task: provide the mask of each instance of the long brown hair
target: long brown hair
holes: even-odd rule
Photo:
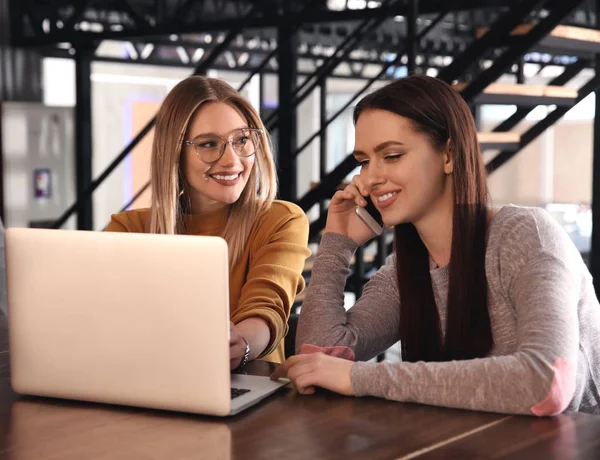
[[[247,101],[232,87],[222,80],[200,76],[191,76],[176,85],[166,97],[158,112],[152,149],[151,168],[152,197],[148,232],[152,233],[177,234],[186,233],[184,216],[189,210],[189,200],[185,199],[186,184],[181,166],[181,151],[190,120],[199,108],[206,102],[220,102],[228,104],[240,113],[251,128],[263,129],[260,145],[256,153],[256,161],[247,184],[239,199],[230,206],[227,222],[221,235],[228,243],[231,264],[235,263],[241,255],[249,233],[258,216],[271,206],[277,192],[276,170],[271,149],[271,144],[262,121],[253,106]]]
[[[467,105],[458,92],[441,80],[425,76],[410,76],[395,81],[364,97],[353,111],[355,123],[363,111],[369,109],[384,110],[412,120],[413,127],[418,131],[426,134],[433,146],[441,152],[446,148],[450,149],[453,165],[452,175],[454,195],[452,238],[447,306],[447,323],[445,339],[442,339],[440,320],[431,283],[428,252],[412,222],[395,226],[395,245],[397,273],[401,304],[400,321],[400,337],[403,360],[410,362],[462,360],[486,356],[494,346],[487,303],[487,283],[485,263],[488,193],[485,170],[478,142],[475,123]]]

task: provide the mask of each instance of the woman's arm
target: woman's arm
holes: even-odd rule
[[[303,290],[304,284],[302,273],[305,261],[310,253],[307,246],[309,226],[307,218],[300,208],[287,204],[282,212],[273,213],[272,217],[261,224],[261,237],[255,240],[247,275],[236,310],[232,314],[231,320],[250,344],[251,357],[262,357],[274,351],[287,332],[287,323],[292,305],[297,294]],[[282,207],[282,203],[277,203],[273,206]]]
[[[569,270],[562,261],[547,253],[541,253],[524,265],[515,278],[509,294],[517,312],[517,352],[506,356],[438,363],[358,363],[354,365],[351,374],[353,393],[358,396],[369,395],[400,401],[415,402],[441,406],[505,413],[534,414],[539,416],[559,414],[566,409],[574,394],[577,366],[579,335],[577,311],[578,299],[578,285]]]
[[[235,325],[230,321],[230,365],[231,369],[235,369],[242,365],[244,357],[249,346],[249,351],[247,360],[251,361],[255,359],[262,353],[269,343],[270,335],[269,324],[263,319],[259,317],[251,317]]]
[[[388,363],[354,363],[320,353],[293,356],[277,369],[271,378],[276,379],[287,374],[301,394],[312,394],[316,386],[343,394],[359,396],[375,396],[392,400],[483,411],[543,416],[559,414],[567,408],[574,394],[576,378],[579,336],[577,314],[577,286],[568,270],[561,261],[546,253],[524,266],[511,289],[511,297],[516,304],[518,328],[518,347],[516,352],[506,356],[446,362]]]
[[[399,297],[394,264],[390,263],[381,268],[368,282],[361,297],[348,312],[344,307],[344,289],[348,275],[351,258],[356,249],[356,245],[350,238],[334,233],[326,233],[323,237],[313,265],[312,274],[300,316],[296,339],[296,349],[298,353],[303,343],[322,347],[339,346],[348,347],[353,350],[356,359],[367,360],[377,355],[398,341],[399,330]]]

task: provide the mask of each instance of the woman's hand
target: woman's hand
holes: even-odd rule
[[[351,372],[354,362],[345,359],[329,356],[319,352],[292,356],[277,368],[271,376],[272,381],[287,376],[300,394],[314,394],[316,386],[344,395],[348,396],[352,395]]]
[[[235,369],[239,366],[246,351],[246,343],[245,343],[242,335],[237,327],[230,320],[230,369]]]
[[[343,191],[339,191],[335,193],[329,205],[326,227],[324,231],[343,235],[352,239],[359,247],[371,239],[376,236],[360,219],[356,214],[355,210],[357,206],[363,207],[367,204],[364,198],[370,193],[358,174],[353,177],[352,181]]]

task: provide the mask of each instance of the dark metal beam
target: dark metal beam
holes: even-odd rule
[[[265,73],[261,72],[258,73],[259,77],[259,115],[262,121],[263,118],[265,105],[265,87],[266,83],[265,80],[266,78]]]
[[[77,230],[93,230],[93,200],[91,195],[86,193],[92,182],[92,131],[91,84],[91,65],[94,46],[89,43],[84,43],[77,47],[75,62],[76,103],[75,108],[75,170],[76,194],[78,198],[77,215]]]
[[[135,59],[127,55],[121,56],[100,55],[96,53],[92,60],[100,62],[113,62],[129,64],[185,67],[193,69],[196,64],[191,62],[184,63],[179,56],[171,54],[171,48],[161,46],[155,47],[153,52],[148,57]],[[263,70],[267,72],[275,72],[277,68],[271,64],[276,54],[276,48],[267,53],[261,51],[240,49],[242,48],[228,48],[236,58],[236,54],[247,53],[251,56],[245,63],[231,67],[222,56],[212,65],[210,69],[254,73]],[[390,61],[383,59],[383,52],[377,56],[365,57],[353,57],[347,56],[339,63],[350,66],[359,65],[363,67],[361,71],[337,72],[327,75],[328,78],[345,78],[368,79],[365,75],[366,64],[379,65],[389,65]],[[41,49],[41,54],[45,57],[53,57],[70,59],[74,58],[68,49],[51,47]],[[313,66],[328,57],[304,51],[299,53],[299,58],[304,61],[312,61]],[[427,50],[423,50],[418,54],[428,59],[427,68],[440,69],[442,65],[435,65],[432,58],[440,55],[431,55]],[[315,72],[304,70],[299,74],[314,77]],[[130,42],[137,48],[143,49],[143,43]],[[199,47],[207,53],[212,51],[214,47]],[[261,58],[261,63],[257,66],[255,62]],[[176,47],[172,47],[173,54]],[[341,70],[339,66],[334,70]],[[388,77],[384,75],[382,79]]]
[[[406,20],[407,28],[407,70],[408,74],[414,74],[416,69],[416,59],[419,48],[418,32],[418,26],[417,22],[419,15],[419,0],[408,0],[408,12]]]
[[[520,142],[516,139],[515,142],[480,142],[480,146],[482,151],[491,150],[495,150],[502,149],[508,151],[515,151],[520,149]],[[478,132],[479,130],[481,128],[478,128]]]
[[[84,39],[104,40],[109,39],[128,39],[139,37],[163,36],[173,34],[224,31],[239,27],[250,29],[264,29],[278,26],[282,17],[278,12],[277,5],[285,5],[288,0],[270,1],[270,5],[276,5],[267,13],[251,18],[248,22],[244,16],[235,16],[224,19],[216,15],[212,17],[208,14],[187,14],[184,22],[177,15],[177,11],[171,11],[165,22],[165,15],[157,15],[157,7],[147,14],[154,14],[152,26],[123,23],[123,30],[114,30],[106,26],[102,32],[84,31],[75,27],[58,29],[54,26],[48,33],[44,33],[41,23],[45,16],[37,15],[29,16],[26,20],[23,16],[13,24],[18,24],[19,33],[14,36],[20,46],[37,46],[65,42],[78,42]],[[408,14],[408,7],[398,10],[394,7],[336,11],[325,9],[321,7],[313,10],[306,23],[331,23],[363,20],[366,15],[380,13],[388,17]],[[462,4],[453,6],[452,10],[468,10],[476,8],[517,7],[521,0],[465,0]],[[421,0],[420,12],[422,15],[439,13],[447,8],[448,0]],[[24,22],[34,22],[33,27],[36,33],[25,36],[27,30],[24,26]],[[48,0],[37,0],[34,5],[46,4]],[[11,0],[18,7],[24,0]],[[102,2],[94,2],[94,8],[100,8]],[[181,11],[188,7],[184,4],[180,4]],[[166,0],[155,0],[160,3]],[[32,8],[34,14],[37,8]],[[56,12],[51,16],[56,18]]]
[[[552,96],[538,96],[515,94],[510,94],[480,93],[468,101],[479,104],[508,105],[526,106],[535,107],[539,105],[554,105],[570,107],[576,103],[576,98]]]
[[[298,43],[298,36],[296,31],[289,30],[291,25],[289,20],[281,23],[278,29],[278,50],[277,57],[279,66],[278,102],[279,124],[277,156],[278,160],[280,189],[280,199],[295,202],[297,198],[297,172],[295,166],[296,162],[293,154],[297,146],[297,108],[293,103],[294,96],[297,85],[298,73],[297,63]]]
[[[524,66],[525,62],[523,57],[520,57],[517,62],[516,81],[519,84],[524,84],[525,82]]]
[[[320,182],[324,181],[327,174],[327,130],[322,128],[327,119],[327,80],[326,80],[320,84],[320,118],[319,116],[321,130],[322,133],[319,140],[319,172]],[[319,209],[320,215],[326,214],[325,200],[321,200],[319,204]]]
[[[195,67],[191,64],[183,64],[179,61],[166,61],[162,58],[151,58],[143,60],[133,60],[121,57],[95,56],[93,62],[109,62],[142,65],[150,65],[166,67],[184,67],[192,69]],[[212,65],[211,69],[230,72],[246,72],[249,74],[243,85],[242,90],[250,81],[252,76],[261,71],[265,74],[277,74],[277,69],[269,65],[265,59],[265,65],[257,67],[249,63],[232,68],[228,65],[219,61]],[[340,79],[350,79],[367,80],[371,78],[364,75],[353,75],[339,72],[332,75],[328,75],[327,78]],[[69,59],[74,58],[65,50],[54,49],[54,51],[43,53],[42,57],[53,57]],[[298,72],[298,76],[311,76],[315,73],[304,70]],[[361,61],[353,59],[342,63],[350,65]],[[377,62],[373,61],[367,63],[375,65],[382,65],[382,62]],[[393,77],[384,75],[379,79],[390,79]],[[276,49],[272,51],[271,58],[275,58]],[[20,49],[30,53],[36,53],[25,48]],[[428,66],[428,68],[438,68]],[[301,54],[300,58],[304,58]]]

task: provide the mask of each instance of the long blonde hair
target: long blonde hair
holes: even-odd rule
[[[177,84],[170,92],[162,104],[157,116],[152,150],[151,167],[151,178],[152,196],[148,231],[152,233],[167,234],[186,234],[185,214],[189,207],[181,196],[186,189],[186,184],[181,166],[181,154],[184,140],[190,120],[199,108],[206,102],[219,102],[228,104],[238,111],[245,119],[249,127],[263,130],[254,165],[247,184],[239,199],[229,207],[227,221],[221,235],[228,242],[230,263],[233,265],[241,257],[245,243],[252,227],[259,215],[269,209],[277,193],[277,180],[270,139],[260,118],[254,107],[226,82],[217,79],[200,76],[191,76]]]

